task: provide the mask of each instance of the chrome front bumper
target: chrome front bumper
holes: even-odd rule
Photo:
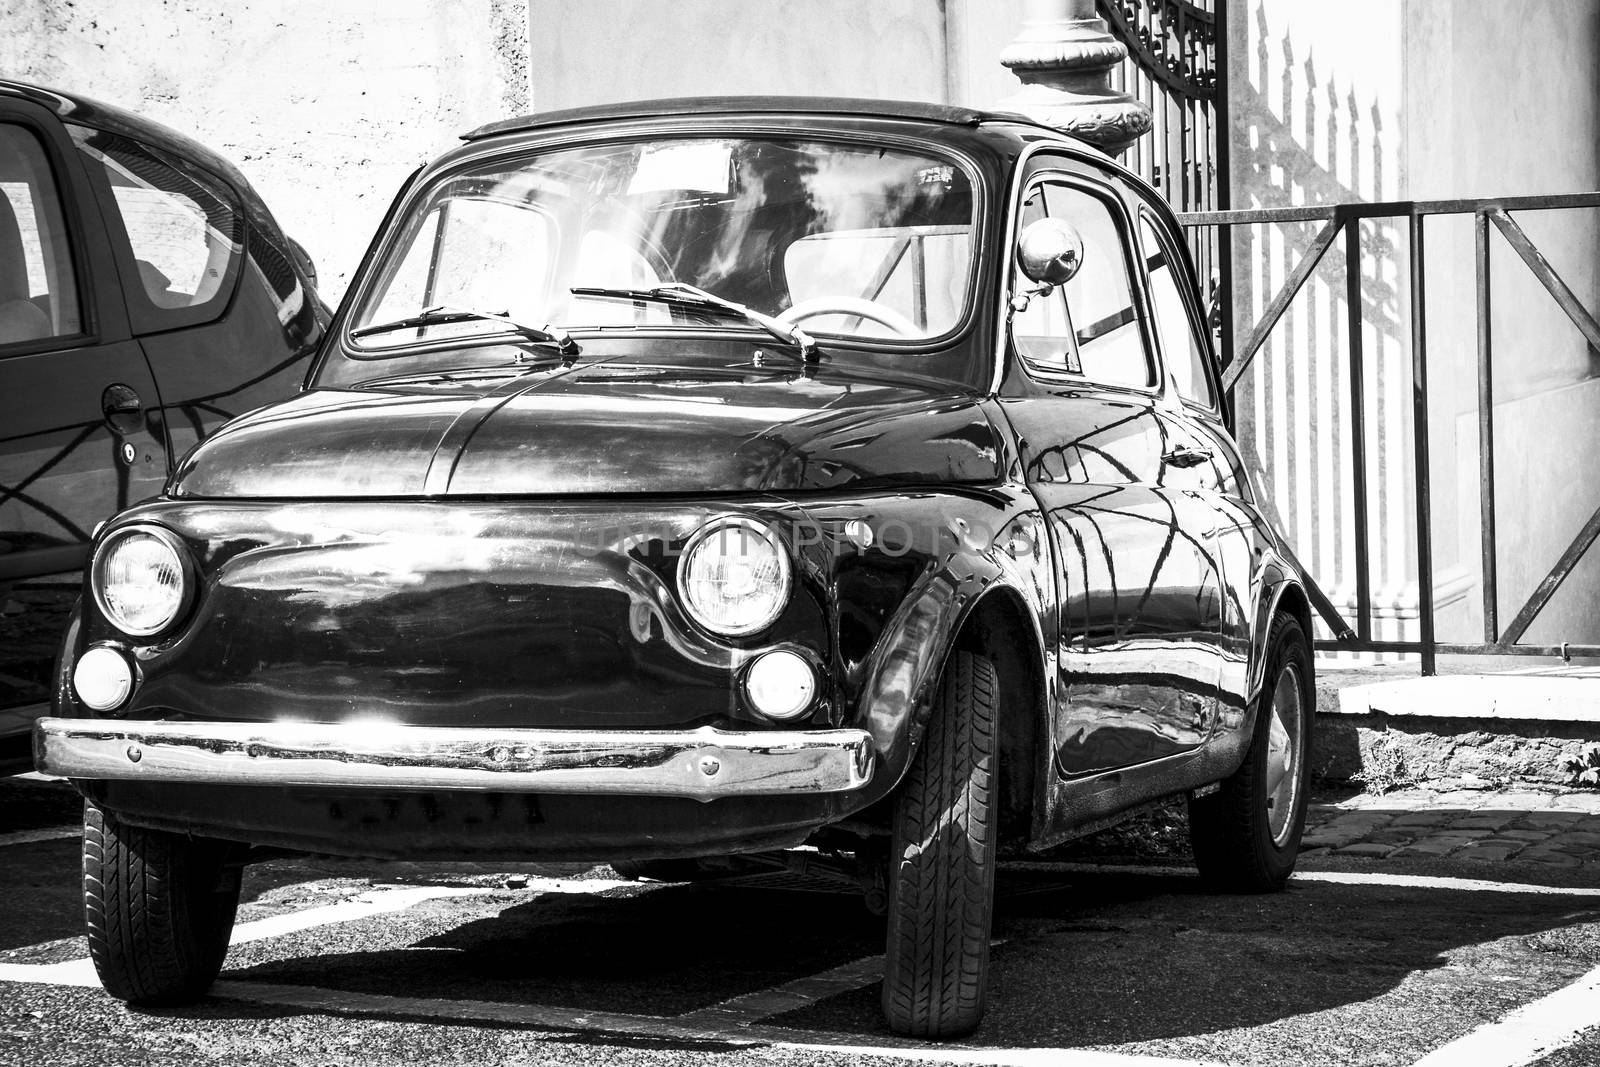
[[[860,730],[729,732],[708,727],[681,731],[607,731],[417,727],[371,724],[164,722],[44,718],[34,728],[34,760],[40,772],[80,779],[351,788],[613,794],[682,797],[709,800],[721,797],[844,792],[865,786],[873,772],[871,736]]]

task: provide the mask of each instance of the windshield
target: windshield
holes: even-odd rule
[[[964,317],[972,278],[973,192],[968,172],[951,160],[902,149],[763,138],[692,138],[581,147],[486,163],[450,176],[412,211],[350,318],[353,355],[392,356],[422,344],[503,335],[505,324],[488,317],[418,314],[433,308],[466,308],[573,333],[636,329],[751,330],[751,320],[701,301],[648,298],[656,287],[686,285],[826,338],[924,340],[950,333]]]

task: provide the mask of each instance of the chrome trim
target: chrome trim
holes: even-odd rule
[[[88,719],[44,718],[35,723],[34,752],[39,771],[70,778],[207,784],[668,796],[710,800],[721,797],[843,792],[861,788],[872,779],[874,757],[870,734],[854,729],[728,732],[709,727],[690,730],[632,731],[501,729],[402,726],[361,722],[339,723],[112,722]]]

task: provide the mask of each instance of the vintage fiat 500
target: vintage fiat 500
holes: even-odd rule
[[[538,115],[485,126],[413,178],[393,206],[299,396],[237,419],[186,455],[159,498],[125,511],[97,533],[82,609],[61,656],[54,715],[36,726],[37,766],[73,779],[85,797],[84,887],[91,952],[107,990],[134,1003],[176,1003],[204,995],[225,955],[243,863],[281,849],[375,857],[588,860],[673,877],[806,847],[851,870],[888,915],[882,1007],[896,1031],[950,1037],[975,1027],[984,1006],[996,854],[1048,847],[1160,798],[1188,796],[1195,857],[1204,876],[1240,892],[1276,889],[1291,873],[1303,824],[1312,685],[1309,603],[1292,557],[1262,514],[1233,440],[1185,244],[1169,210],[1141,181],[1100,153],[1022,118],[940,106],[822,99],[684,99]]]

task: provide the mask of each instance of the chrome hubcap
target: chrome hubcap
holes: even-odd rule
[[[1301,783],[1300,767],[1303,760],[1303,690],[1298,665],[1289,663],[1280,674],[1271,700],[1268,730],[1266,784],[1269,825],[1274,844],[1281,847],[1289,837]]]

